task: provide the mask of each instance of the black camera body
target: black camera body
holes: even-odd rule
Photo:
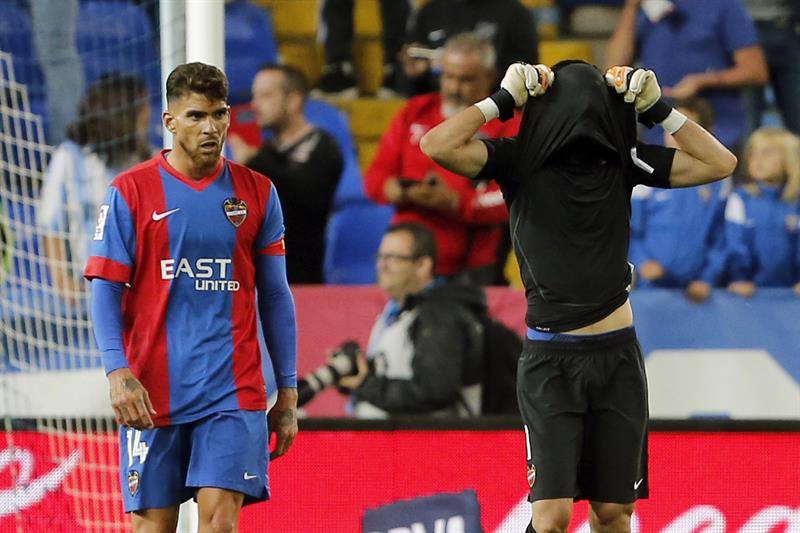
[[[361,349],[357,342],[350,340],[343,343],[330,357],[326,364],[317,368],[298,382],[298,407],[310,401],[319,391],[336,383],[343,377],[355,375],[359,372],[357,362]]]

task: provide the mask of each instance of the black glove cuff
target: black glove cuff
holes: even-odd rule
[[[497,105],[499,112],[499,119],[504,122],[512,118],[516,107],[516,104],[513,97],[509,91],[503,88],[502,88],[490,96],[491,100]]]
[[[644,112],[638,115],[638,121],[648,128],[652,128],[656,124],[660,123],[667,118],[673,108],[665,102],[663,98],[659,98],[654,105]]]

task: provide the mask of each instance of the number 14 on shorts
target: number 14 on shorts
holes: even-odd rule
[[[134,458],[139,458],[139,463],[141,464],[145,463],[149,449],[149,448],[145,442],[141,440],[141,431],[130,428],[127,431],[127,446],[128,466],[129,468],[133,466]]]

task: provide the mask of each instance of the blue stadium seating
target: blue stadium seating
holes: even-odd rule
[[[111,72],[117,72],[137,75],[145,80],[152,94],[160,95],[160,60],[156,50],[156,36],[145,11],[139,7],[124,1],[114,0],[87,0],[79,3],[78,21],[76,32],[76,42],[83,66],[87,87],[104,74]]]
[[[266,63],[277,63],[277,46],[269,12],[249,1],[239,0],[225,4],[225,68],[230,87],[229,98],[231,104],[247,103],[250,99],[252,80],[259,68]]]
[[[30,18],[27,12],[19,6],[11,2],[1,1],[0,6],[0,50],[12,54],[14,63],[14,76],[17,82],[25,84],[28,88],[32,111],[40,113],[44,110],[45,90],[44,77],[36,59]],[[8,73],[2,72],[0,76],[8,79]]]
[[[326,283],[351,285],[356,284],[372,284],[376,281],[375,264],[375,256],[381,240],[393,214],[393,209],[389,206],[366,203],[346,205],[334,212],[329,220],[326,233],[326,254],[324,264],[324,274]]]

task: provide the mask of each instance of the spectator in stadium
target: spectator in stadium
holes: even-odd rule
[[[435,270],[437,242],[432,232],[418,223],[402,223],[391,226],[385,233],[376,256],[378,285],[391,298],[374,324],[366,351],[366,364],[362,356],[357,375],[340,378],[338,385],[352,391],[355,416],[361,418],[382,418],[395,415],[474,416],[480,413],[482,354],[481,326],[476,316],[486,313],[485,294],[475,286],[436,280]]]
[[[495,280],[503,225],[508,216],[498,185],[487,182],[473,182],[446,170],[429,159],[420,151],[419,140],[432,127],[489,94],[495,77],[495,56],[491,43],[472,33],[462,33],[451,38],[444,47],[442,58],[442,84],[439,92],[414,97],[397,113],[381,140],[375,157],[365,174],[365,188],[367,196],[376,202],[393,205],[397,209],[392,222],[420,222],[433,231],[438,244],[437,273],[446,276],[464,275],[474,282],[481,284],[491,283]],[[493,122],[481,128],[478,135],[490,138],[515,135],[519,122],[517,117],[506,123]]]
[[[711,287],[720,283],[725,270],[724,223],[725,202],[730,189],[730,180],[723,180],[685,189],[657,189],[637,184],[632,193],[631,239],[629,257],[635,268],[635,287],[665,287],[686,289],[687,297],[693,301],[704,301],[710,295]],[[674,107],[706,130],[713,131],[713,111],[708,103],[697,96],[674,102]],[[665,130],[663,143],[666,147],[677,148],[674,138]]]
[[[285,275],[282,216],[278,196],[270,180],[221,156],[230,119],[227,78],[219,69],[201,62],[176,66],[166,80],[167,109],[163,115],[165,128],[174,135],[173,147],[117,176],[110,186],[93,233],[91,254],[83,275],[92,282],[92,316],[95,335],[109,381],[111,401],[120,430],[120,478],[125,511],[131,513],[136,532],[176,531],[179,504],[194,497],[198,502],[199,531],[236,531],[241,505],[268,499],[269,432],[277,433],[273,457],[286,453],[296,434],[296,331],[294,303]],[[256,306],[260,312],[261,326],[278,384],[277,401],[266,416],[267,401],[256,327]]]
[[[44,76],[46,87],[47,130],[46,135],[49,145],[58,145],[66,138],[68,125],[74,121],[78,113],[79,102],[84,90],[84,75],[76,44],[76,30],[78,10],[78,0],[30,0],[31,25],[37,60]]]
[[[730,195],[725,212],[726,236],[730,265],[730,279],[729,290],[744,298],[752,296],[758,286],[771,287],[793,287],[800,296],[800,190],[800,138],[787,130],[774,128],[762,128],[753,133],[747,143],[744,155],[747,183],[737,189]]]
[[[510,228],[528,299],[527,338],[518,366],[517,396],[525,428],[532,519],[527,532],[565,532],[570,522],[574,498],[590,501],[589,522],[593,531],[628,533],[636,499],[648,496],[646,446],[648,409],[644,365],[628,297],[631,275],[628,259],[630,196],[633,186],[639,183],[665,188],[699,185],[729,176],[736,164],[736,157],[704,129],[664,102],[654,71],[617,66],[603,75],[595,67],[579,61],[566,61],[554,66],[514,64],[505,73],[499,92],[450,118],[427,133],[421,141],[423,151],[445,167],[468,177],[499,180],[511,212]],[[518,137],[477,140],[474,135],[487,121],[512,117],[516,106],[525,108]],[[636,143],[636,115],[648,125],[659,124],[675,138],[678,149]]]
[[[538,62],[538,40],[535,19],[529,10],[517,0],[431,0],[419,9],[411,18],[406,39],[407,44],[401,51],[402,64],[409,86],[407,90],[410,94],[419,94],[436,90],[439,81],[435,70],[435,61],[431,61],[431,51],[439,51],[449,38],[466,31],[470,31],[492,43],[496,53],[496,72],[504,72],[509,65],[515,61]]]
[[[359,95],[353,66],[354,0],[323,0],[319,10],[320,16],[319,38],[323,43],[326,61],[320,80],[312,93],[313,97],[332,98],[354,98]],[[381,0],[379,4],[382,23],[383,65],[383,82],[376,95],[380,98],[397,98],[402,90],[401,68],[398,63],[400,50],[403,44],[407,22],[411,9],[410,0]]]
[[[666,2],[652,2],[640,0],[626,0],[615,30],[608,43],[606,54],[606,65],[632,64],[636,60],[657,72],[664,87],[664,95],[671,98],[685,98],[698,95],[708,99],[712,105],[716,119],[715,134],[728,148],[737,149],[745,136],[745,109],[741,89],[750,86],[763,86],[768,80],[768,71],[763,52],[759,44],[754,26],[740,0],[673,0]],[[653,129],[644,134],[645,142],[654,143],[660,142],[660,135]]]
[[[266,65],[256,74],[252,86],[252,105],[259,127],[269,129],[273,135],[258,148],[253,148],[236,136],[230,136],[229,143],[236,160],[271,179],[280,195],[286,229],[285,241],[287,252],[286,261],[289,282],[295,284],[323,284],[323,263],[325,252],[325,228],[331,211],[334,195],[342,173],[344,163],[340,148],[331,135],[306,121],[304,111],[308,88],[305,76],[299,69],[291,66]]]
[[[795,0],[744,0],[756,27],[759,40],[764,52],[769,69],[769,79],[784,126],[795,134],[800,135],[800,4]],[[748,131],[752,131],[761,126],[765,102],[765,90],[761,87],[754,87],[747,90],[746,96],[748,107]]]
[[[150,110],[146,86],[139,78],[129,75],[111,74],[100,78],[91,86],[81,100],[77,119],[67,127],[67,139],[57,147],[49,162],[41,191],[36,217],[41,232],[53,287],[67,304],[77,304],[87,287],[81,279],[80,271],[88,258],[89,243],[86,237],[92,232],[107,188],[116,174],[148,158],[151,154],[147,139]]]

